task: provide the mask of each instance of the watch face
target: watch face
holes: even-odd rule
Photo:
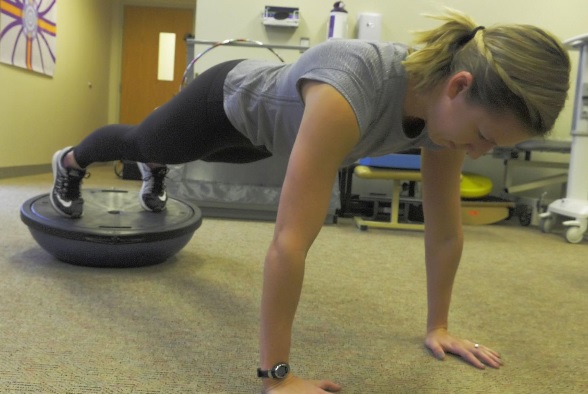
[[[289,371],[289,365],[284,363],[275,366],[273,372],[275,378],[281,379],[285,378]]]

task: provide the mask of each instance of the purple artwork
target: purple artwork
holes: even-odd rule
[[[56,16],[57,0],[0,0],[0,62],[12,65],[48,75],[53,76],[56,59],[56,39],[57,31]]]

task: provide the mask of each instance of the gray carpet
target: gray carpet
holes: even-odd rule
[[[499,350],[507,363],[503,368],[480,371],[452,356],[440,363],[423,346],[426,307],[421,233],[379,230],[357,231],[350,221],[342,220],[338,225],[325,226],[308,258],[305,284],[295,326],[291,363],[296,374],[313,378],[330,378],[342,384],[346,393],[588,393],[588,241],[578,245],[567,244],[559,234],[542,234],[538,229],[521,227],[515,220],[497,225],[466,227],[466,248],[455,288],[451,314],[451,331]],[[19,219],[19,207],[24,200],[49,190],[50,174],[0,180],[1,253],[0,262],[0,393],[260,393],[260,384],[254,376],[258,358],[258,320],[263,258],[273,231],[272,223],[206,219],[191,241],[180,253],[161,265],[131,269],[102,269],[73,266],[57,261],[38,246]],[[118,180],[109,167],[97,167],[85,186],[139,187],[137,182]]]

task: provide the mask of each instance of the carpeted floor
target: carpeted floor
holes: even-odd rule
[[[466,227],[466,246],[454,293],[451,316],[451,330],[502,352],[506,365],[500,369],[478,370],[452,356],[441,362],[433,358],[423,346],[425,323],[425,295],[422,233],[378,230],[359,232],[348,219],[324,228],[308,258],[304,290],[295,326],[291,363],[296,374],[312,378],[330,378],[344,385],[344,393],[488,393],[542,393],[575,394],[588,392],[588,241],[577,245],[567,244],[560,234],[542,234],[536,227],[522,228],[515,220],[497,225]],[[0,393],[259,393],[261,385],[254,376],[258,358],[258,312],[263,257],[273,230],[273,223],[207,219],[184,250],[161,265],[130,269],[103,269],[74,266],[57,261],[37,245],[18,216],[22,201],[48,191],[52,177],[48,174],[0,180]],[[122,187],[139,190],[138,182],[117,180],[110,167],[96,167],[85,187]]]

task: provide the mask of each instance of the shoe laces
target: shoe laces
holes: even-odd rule
[[[160,167],[152,168],[149,175],[142,180],[149,183],[148,188],[149,192],[156,195],[161,195],[165,190],[165,185],[164,180],[168,172],[168,168],[164,166],[165,167]]]
[[[72,169],[66,169],[64,174],[58,178],[57,182],[59,191],[62,196],[67,199],[72,200],[79,198],[81,195],[80,188],[83,179],[88,177],[91,175],[82,170]]]

